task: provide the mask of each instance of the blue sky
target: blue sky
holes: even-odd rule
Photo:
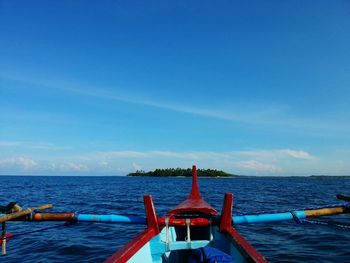
[[[200,168],[215,168],[238,174],[273,175],[350,174],[350,120],[349,115],[350,93],[350,4],[346,1],[152,1],[18,1],[0,0],[0,174],[95,175],[123,175],[137,169],[149,170],[168,167],[190,167],[194,163]]]

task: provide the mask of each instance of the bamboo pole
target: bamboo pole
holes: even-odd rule
[[[0,222],[4,222],[15,219],[16,218],[24,216],[29,214],[36,210],[42,210],[49,209],[53,207],[52,204],[47,204],[45,205],[44,205],[37,207],[30,208],[24,209],[20,211],[6,215],[0,217]]]
[[[335,215],[349,212],[349,210],[347,207],[341,206],[340,207],[326,208],[319,209],[313,210],[305,210],[306,217],[308,218],[312,218],[324,216]]]

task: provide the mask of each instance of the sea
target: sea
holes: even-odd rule
[[[54,205],[53,211],[104,214],[124,214],[144,216],[143,195],[152,194],[157,214],[162,215],[187,197],[191,186],[191,178],[169,178],[113,176],[108,177],[44,176],[0,176],[0,205],[5,205],[13,200],[23,207],[33,207],[49,203]],[[0,262],[102,262],[130,239],[143,230],[145,226],[122,224],[85,223],[67,224],[59,222],[9,222],[6,229],[15,236],[7,243],[7,256],[0,256]],[[340,177],[312,178],[303,177],[297,178],[199,178],[199,185],[203,198],[220,212],[223,202],[224,192],[234,193],[234,215],[266,212],[277,212],[319,207],[341,203],[336,198],[337,193],[350,194],[350,179]],[[271,262],[350,262],[350,215],[338,215],[307,223],[286,222],[236,226],[242,235]]]

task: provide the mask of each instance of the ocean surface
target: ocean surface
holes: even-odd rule
[[[144,216],[143,195],[151,193],[159,216],[185,199],[190,191],[191,178],[106,177],[61,177],[39,176],[35,177],[15,176],[0,176],[0,204],[4,205],[13,200],[25,207],[31,207],[49,203],[54,205],[53,211],[63,212],[68,211],[77,211],[81,213],[114,214],[130,214]],[[9,222],[7,230],[15,235],[6,248],[8,255],[0,258],[0,262],[101,262],[114,252],[144,228],[143,226],[120,224],[95,224],[79,223],[68,226],[58,222]],[[339,178],[327,179],[295,178],[257,178],[221,179],[199,178],[200,189],[204,199],[217,209],[221,209],[224,192],[234,192],[234,214],[261,212],[287,211],[339,203],[334,196],[338,193],[350,194],[350,179]],[[346,227],[336,227],[327,223],[337,221],[350,223],[350,215],[341,215],[322,219],[328,224],[297,224],[293,222],[238,226],[237,229],[271,262],[350,262],[350,229]],[[49,228],[44,231],[39,230]]]

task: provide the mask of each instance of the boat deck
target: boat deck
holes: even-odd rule
[[[219,232],[218,227],[213,226],[207,228],[207,231],[203,231],[203,228],[200,229],[201,233],[204,233],[203,239],[196,239],[200,237],[195,235],[196,229],[192,228],[190,236],[194,238],[189,241],[182,235],[183,229],[173,227],[169,227],[168,234],[166,228],[163,228],[161,232],[150,240],[147,244],[140,249],[134,256],[130,258],[128,262],[134,263],[141,262],[171,263],[186,262],[190,254],[196,249],[209,246],[210,247],[216,248],[231,256],[234,262],[245,262],[245,260],[226,236]]]

